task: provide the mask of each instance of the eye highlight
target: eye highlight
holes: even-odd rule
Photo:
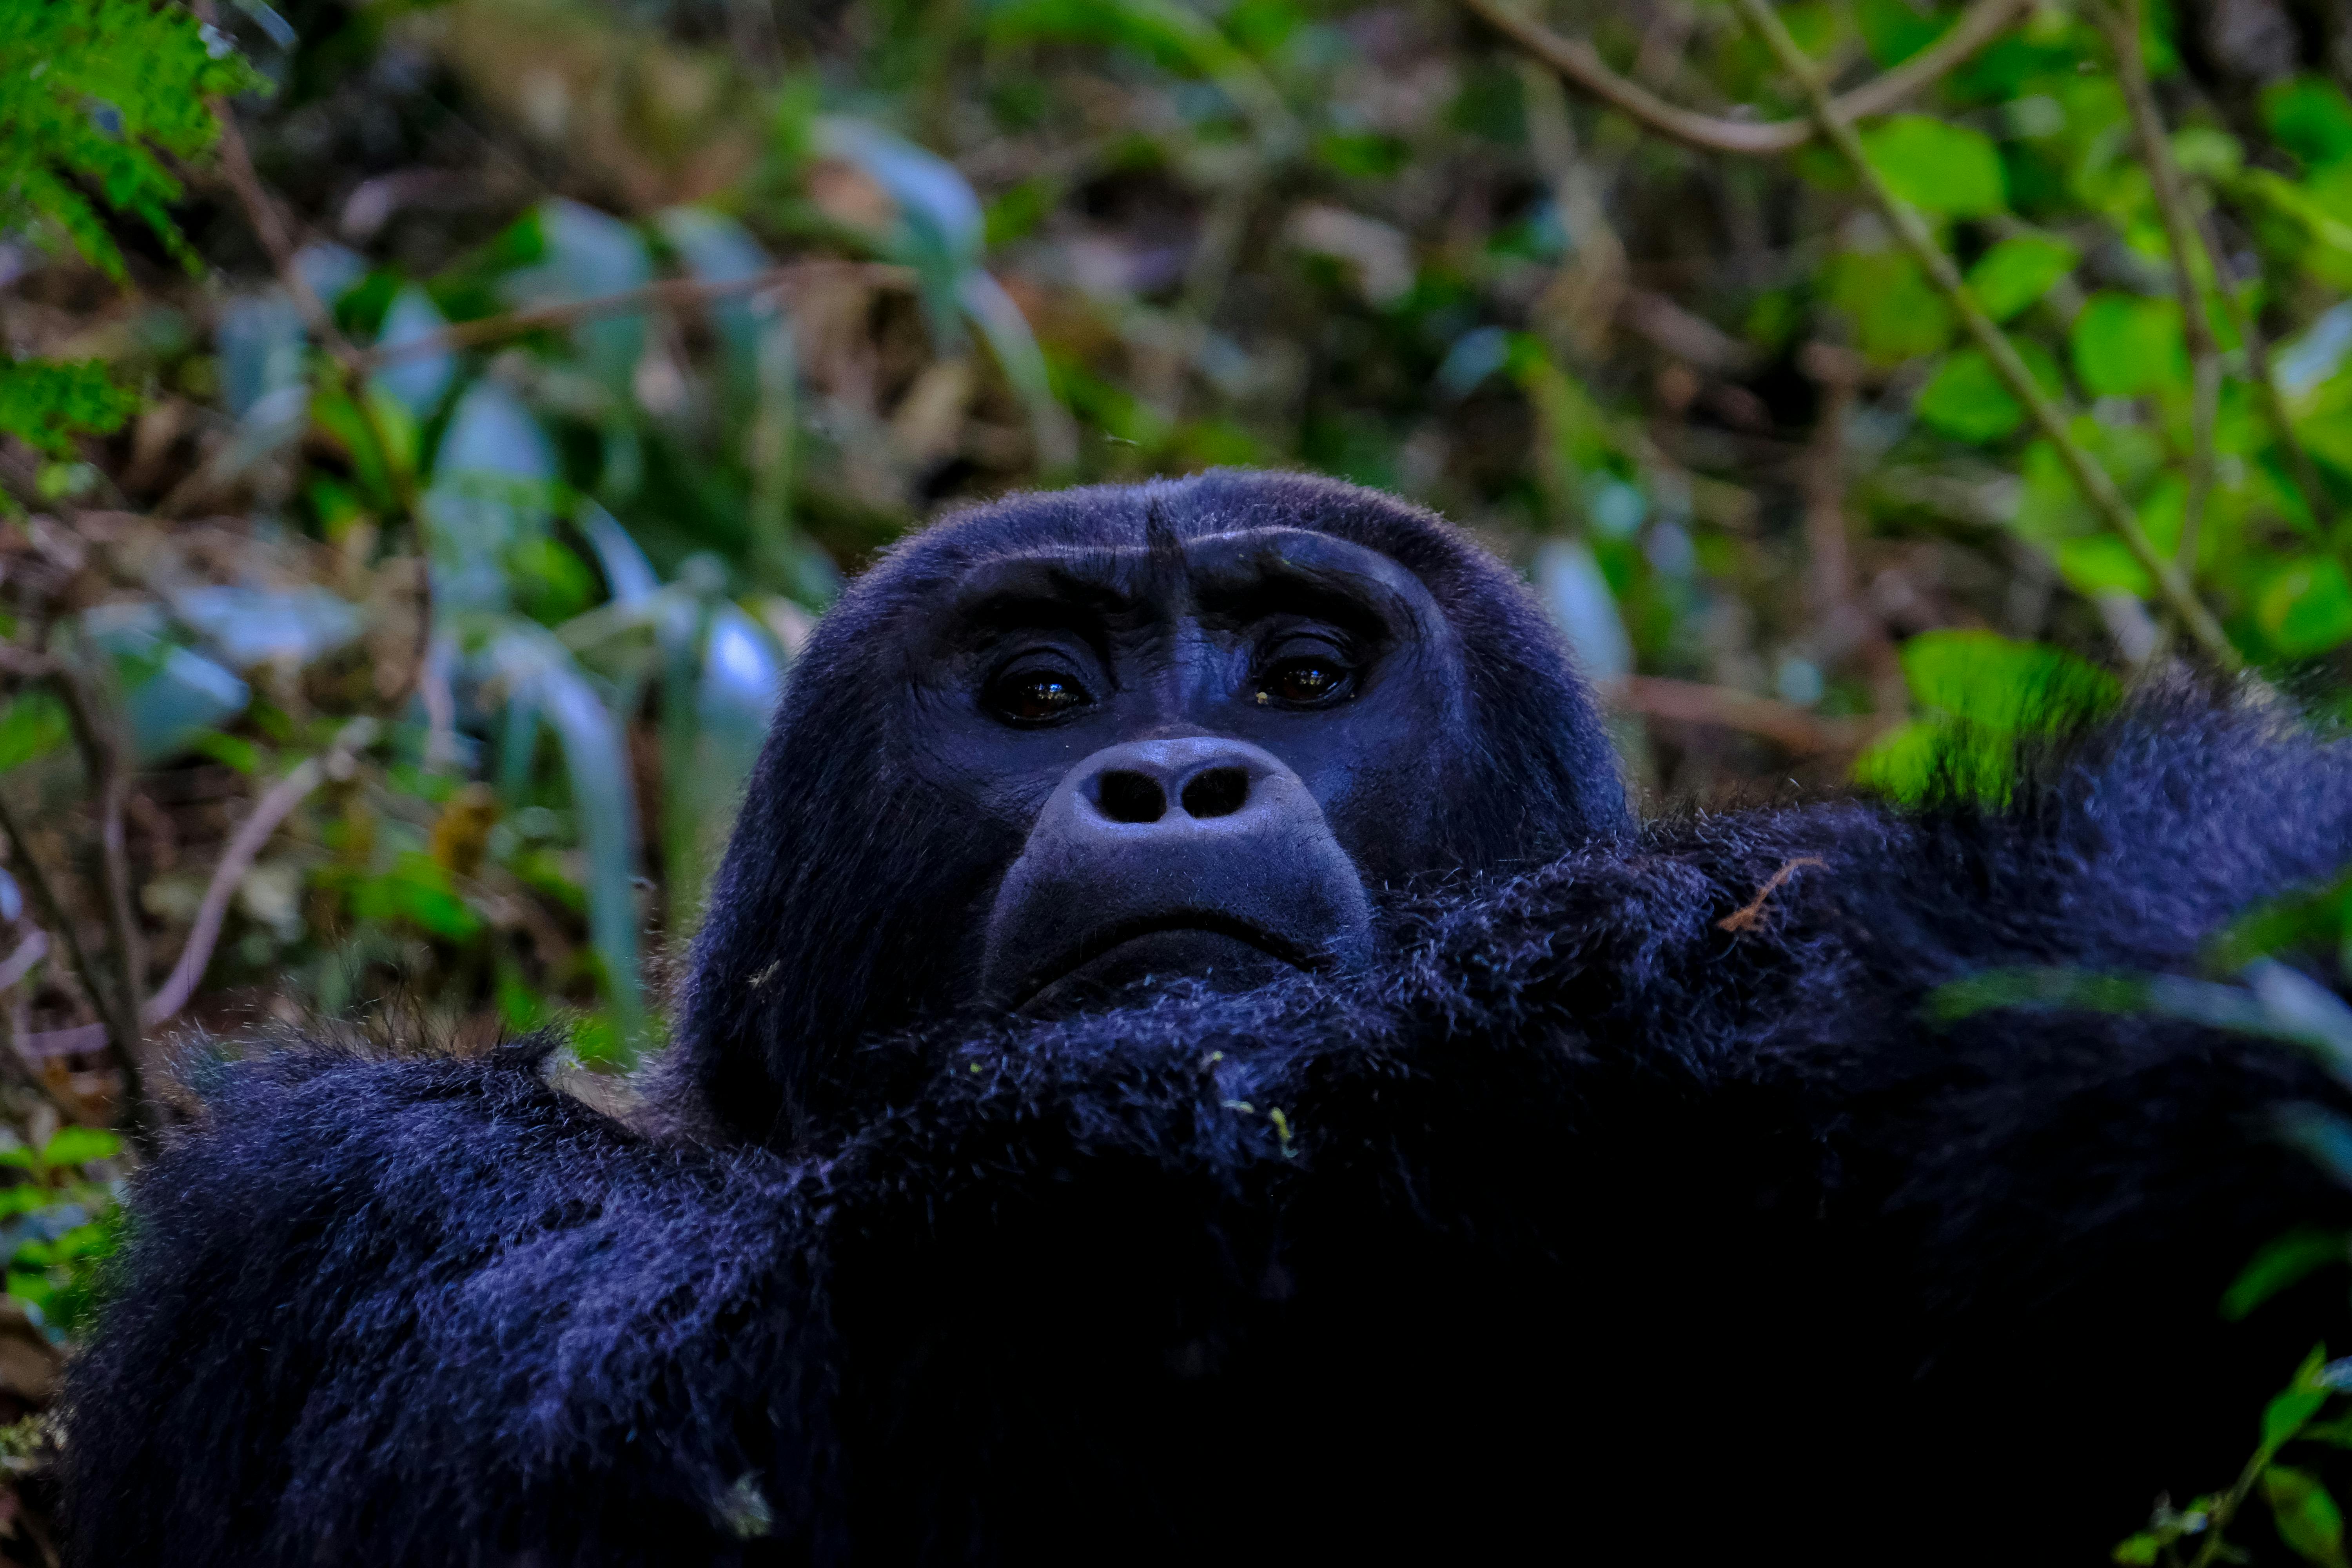
[[[1351,666],[1328,650],[1296,654],[1278,658],[1265,668],[1258,679],[1257,701],[1261,704],[1304,708],[1322,706],[1338,700],[1352,690],[1354,671]]]
[[[1001,719],[1018,724],[1036,724],[1053,721],[1093,703],[1093,695],[1069,671],[1055,667],[1025,665],[1001,673],[989,683],[983,693],[983,702]]]

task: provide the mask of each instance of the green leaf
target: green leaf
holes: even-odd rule
[[[2339,87],[2322,77],[2305,76],[2276,83],[2262,91],[2260,104],[2265,125],[2278,141],[2309,166],[2321,167],[2352,154],[2352,104]]]
[[[120,428],[141,404],[137,394],[115,385],[105,364],[96,361],[62,362],[11,361],[0,355],[0,433],[11,436],[60,461],[75,456],[75,437],[109,434]]]
[[[2305,1560],[2326,1568],[2345,1568],[2344,1521],[2340,1509],[2317,1478],[2301,1470],[2273,1464],[2263,1473],[2262,1485],[2282,1542]]]
[[[0,234],[27,230],[45,242],[63,238],[112,279],[125,279],[123,258],[91,200],[94,192],[110,211],[140,219],[173,254],[193,268],[196,262],[166,211],[184,193],[168,160],[194,163],[209,151],[219,132],[210,102],[265,85],[225,37],[184,6],[144,0],[11,0],[0,33]]]
[[[2015,431],[2025,419],[2026,411],[1979,350],[1967,349],[1949,357],[1922,391],[1914,407],[1917,416],[1932,426],[1960,440],[1981,443],[1996,440]],[[2054,395],[2060,389],[2057,367],[2046,351],[2029,341],[2016,345],[2037,382]]]
[[[2352,1261],[2352,1237],[2342,1232],[2305,1227],[2276,1238],[2262,1247],[2224,1292],[2220,1310],[2224,1319],[2240,1321],[2262,1303],[2326,1267]]]
[[[1843,253],[1829,265],[1826,280],[1829,303],[1853,320],[1858,347],[1873,361],[1886,365],[1941,350],[1949,342],[1956,322],[1949,307],[1908,257],[1895,251],[1858,251]]]
[[[2165,1542],[2155,1533],[2142,1531],[2128,1537],[2112,1550],[2111,1560],[2128,1568],[2141,1568],[2157,1563]]]
[[[54,1134],[41,1151],[41,1161],[53,1167],[82,1165],[97,1160],[112,1158],[121,1153],[122,1147],[121,1139],[110,1131],[84,1126],[66,1126]]]
[[[2273,645],[2286,658],[2308,657],[2331,649],[2352,638],[2352,584],[2348,584],[2343,566],[2332,557],[2314,556],[2289,563],[2266,583],[2256,600],[2256,618]]]
[[[2327,1361],[2324,1346],[2315,1347],[2299,1368],[2289,1386],[2267,1403],[2262,1420],[2262,1449],[2264,1454],[2273,1453],[2294,1438],[2306,1423],[2322,1408],[2334,1391],[2318,1381],[2318,1374]]]
[[[1996,146],[1983,132],[1925,114],[1891,117],[1864,134],[1864,142],[1871,162],[1897,196],[1924,211],[1956,216],[1983,216],[2006,209],[2005,177]]]
[[[1882,68],[1896,65],[1935,42],[1944,30],[1944,20],[1931,12],[1925,13],[1902,0],[1856,0],[1854,20],[1874,62]]]
[[[1993,441],[2014,431],[2025,418],[2025,407],[2009,390],[1982,352],[1970,348],[1950,356],[1921,392],[1914,407],[1918,417],[1942,433],[1972,444]]]
[[[56,695],[44,688],[24,692],[0,709],[0,773],[47,754],[64,742],[68,733],[68,721],[63,704]]]
[[[2131,396],[2184,381],[2189,374],[2178,306],[2174,301],[2104,291],[2091,298],[2074,321],[2070,337],[2074,369],[2084,388],[2095,396]]]
[[[2043,297],[2055,284],[2072,272],[2081,258],[2075,247],[2061,238],[2037,234],[2022,234],[2001,241],[1984,255],[1969,270],[1966,281],[1980,305],[1996,321],[2005,321]]]
[[[1923,633],[1904,643],[1899,659],[1916,701],[1997,735],[2016,735],[2064,726],[2109,709],[2120,698],[2121,687],[2115,678],[2064,650],[2044,645],[2015,642],[1990,632],[1949,630]]]

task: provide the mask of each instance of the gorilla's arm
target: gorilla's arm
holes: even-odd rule
[[[857,1129],[836,1161],[873,1251],[839,1250],[847,1363],[888,1390],[894,1432],[968,1434],[950,1411],[995,1412],[1008,1454],[1073,1454],[1105,1516],[1128,1521],[1256,1464],[1299,1479],[1286,1506],[1305,1546],[1449,1528],[1529,1505],[1690,1510],[1673,1492],[1705,1412],[1708,1528],[1737,1532],[1833,1479],[1836,1515],[1808,1536],[1826,1552],[1932,1519],[1939,1553],[1983,1555],[2049,1506],[2066,1514],[2036,1544],[2095,1561],[2139,1521],[2158,1488],[2184,1497],[2234,1474],[2260,1405],[2342,1310],[2309,1292],[2231,1327],[2215,1310],[2223,1286],[2255,1247],[2299,1222],[2343,1223],[2347,1199],[2272,1131],[2281,1100],[2344,1099],[2315,1065],[2277,1044],[2138,1017],[1996,1011],[1938,1028],[1924,1006],[1937,985],[1995,964],[2184,971],[2217,929],[2252,902],[2334,874],[2352,854],[2352,754],[2253,712],[2147,708],[2032,761],[2014,809],[1906,815],[1861,804],[1696,819],[1580,852],[1447,910],[1375,985],[1181,1002],[975,1041],[906,1110]],[[1066,1521],[1076,1505],[981,1451],[952,1471],[973,1488],[937,1509]],[[967,1280],[1017,1279],[1017,1306],[951,1289],[884,1303],[853,1296],[917,1257]],[[1580,1539],[1640,1552],[1654,1517],[1619,1538],[1579,1511]],[[936,1476],[921,1449],[874,1435],[898,1468]],[[1120,1431],[1120,1465],[1105,1468],[1086,1432]],[[924,1170],[919,1197],[886,1176]]]
[[[826,1361],[816,1335],[808,1218],[776,1160],[650,1144],[539,1081],[540,1047],[510,1048],[483,1061],[372,1061],[320,1050],[232,1067],[209,1086],[207,1125],[137,1178],[122,1294],[72,1373],[68,1455],[74,1561],[90,1564],[739,1562],[746,1536],[803,1540],[828,1469]]]
[[[1550,1514],[1599,1553],[1639,1549],[1663,1512],[1727,1552],[1790,1497],[1836,1481],[1807,1538],[1832,1561],[1921,1516],[1957,1557],[2021,1527],[2016,1500],[1973,1515],[1955,1505],[2060,1477],[2079,1514],[2047,1545],[2103,1552],[2164,1485],[2184,1496],[2231,1473],[2250,1416],[2315,1335],[2293,1314],[2223,1331],[2212,1303],[2246,1251],[2290,1224],[2345,1208],[2263,1120],[2277,1100],[2334,1095],[2317,1070],[2277,1047],[2147,1020],[1995,1013],[1936,1030],[1920,1009],[1936,984],[1994,963],[2180,969],[2230,915],[2352,858],[2352,760],[2245,712],[2147,711],[2045,761],[2012,812],[1908,816],[1858,804],[1696,820],[1580,852],[1434,914],[1400,958],[1362,985],[1299,985],[929,1040],[853,1126],[824,1131],[797,1163],[646,1142],[542,1087],[526,1065],[288,1060],[230,1071],[205,1131],[141,1180],[127,1290],[69,1390],[74,1524],[93,1563],[459,1560],[697,1562],[851,1542],[875,1559],[1068,1556],[1072,1542],[1169,1542],[1185,1552],[1443,1543]],[[2054,1403],[2084,1423],[2016,1418]]]

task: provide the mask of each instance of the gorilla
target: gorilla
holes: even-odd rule
[[[1590,693],[1536,605],[1503,567],[1432,514],[1338,482],[1231,472],[1005,500],[913,538],[850,588],[795,665],[719,874],[646,1112],[615,1119],[551,1086],[546,1038],[467,1058],[312,1045],[194,1059],[192,1122],[137,1179],[110,1310],[71,1371],[63,1424],[69,1549],[84,1565],[644,1564],[1283,1560],[1488,1554],[1589,1563],[1723,1561],[1783,1548],[1828,1563],[2102,1560],[2155,1499],[2225,1485],[2252,1445],[2262,1404],[2344,1310],[2324,1275],[2230,1325],[2216,1302],[2253,1248],[2294,1226],[2352,1221],[2347,1197],[2278,1134],[2280,1105],[2345,1100],[2320,1064],[2275,1043],[2146,1015],[2042,1008],[1938,1014],[1939,987],[2004,965],[2189,973],[2233,915],[2352,860],[2352,752],[2264,704],[2168,685],[2021,756],[2014,799],[1901,809],[1863,799],[1635,821]]]

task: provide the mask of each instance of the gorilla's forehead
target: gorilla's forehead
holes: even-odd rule
[[[969,561],[950,586],[942,628],[949,636],[1031,616],[1051,607],[1086,609],[1108,617],[1153,619],[1185,616],[1246,622],[1276,612],[1308,612],[1381,638],[1429,643],[1444,637],[1445,619],[1424,585],[1393,559],[1360,544],[1293,526],[1239,528],[1181,539],[1167,531],[1133,544],[1039,542]]]

